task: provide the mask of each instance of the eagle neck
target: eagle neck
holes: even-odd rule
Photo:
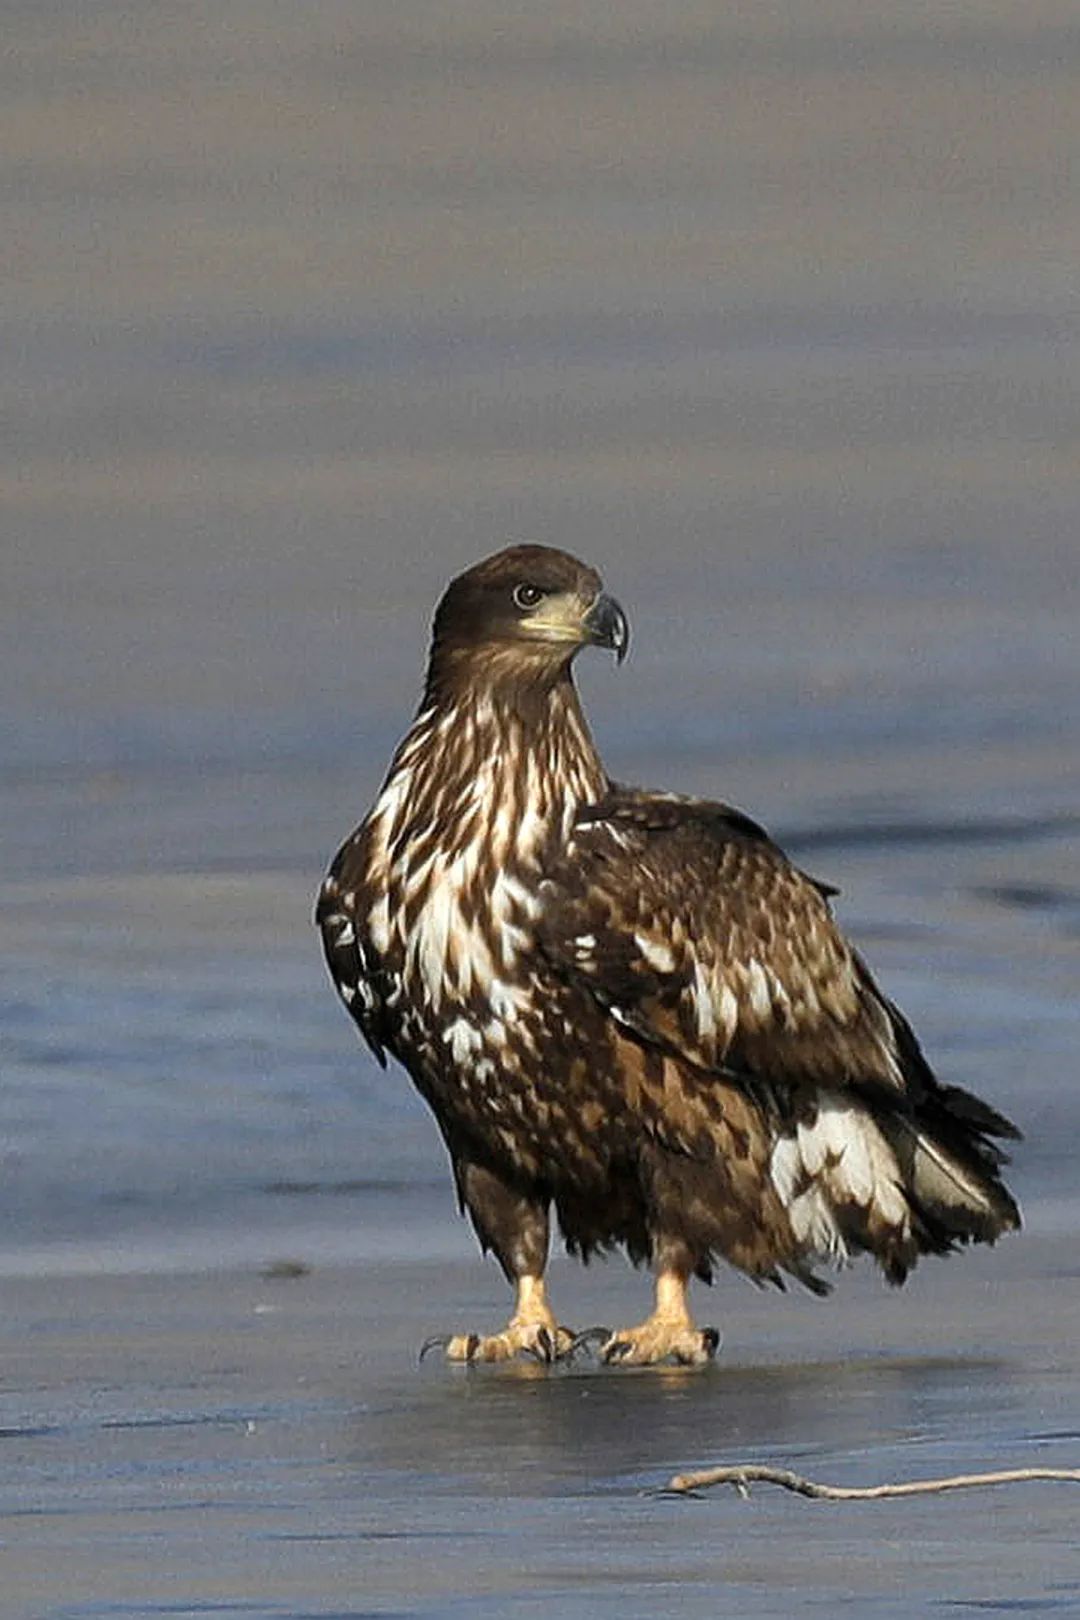
[[[469,690],[462,688],[422,707],[393,764],[389,783],[398,778],[405,790],[399,797],[398,838],[427,840],[434,827],[446,853],[460,851],[481,839],[496,862],[538,867],[551,848],[567,841],[579,808],[602,798],[609,784],[568,671],[566,677],[542,692],[530,686],[527,700],[490,686]]]

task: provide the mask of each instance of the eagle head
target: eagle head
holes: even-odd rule
[[[467,662],[473,677],[485,665],[495,677],[541,680],[560,678],[580,648],[590,645],[611,649],[621,663],[629,646],[629,624],[619,604],[604,592],[598,572],[562,550],[538,545],[514,545],[480,561],[452,581],[437,608],[433,624],[432,677],[437,685],[440,673]]]

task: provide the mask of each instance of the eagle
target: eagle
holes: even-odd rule
[[[1014,1124],[971,1092],[937,1080],[911,1027],[833,920],[832,889],[800,871],[755,821],[725,803],[623,786],[608,778],[585,719],[571,671],[578,651],[592,645],[626,656],[629,622],[594,570],[560,549],[514,544],[454,578],[436,609],[423,699],[369,814],[336,855],[318,896],[316,917],[334,986],[377,1060],[402,1064],[434,1115],[449,1153],[459,1205],[517,1293],[512,1317],[501,1331],[460,1330],[431,1340],[451,1361],[496,1362],[524,1353],[551,1363],[588,1344],[605,1363],[701,1365],[715,1354],[719,1334],[694,1322],[687,1293],[723,1260],[763,1285],[793,1277],[818,1294],[829,1291],[823,1273],[868,1252],[891,1284],[901,1284],[919,1257],[994,1239],[1021,1224],[1018,1207],[1003,1183],[1001,1140],[1020,1136]],[[569,1252],[582,1257],[618,1248],[655,1271],[655,1308],[639,1325],[575,1333],[557,1319],[544,1283],[553,1214]]]

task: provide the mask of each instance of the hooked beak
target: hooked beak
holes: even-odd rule
[[[625,658],[629,648],[630,636],[629,623],[623,610],[616,600],[605,593],[600,593],[592,604],[583,621],[593,644],[614,651],[617,664],[621,664]]]

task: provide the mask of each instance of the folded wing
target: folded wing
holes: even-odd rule
[[[1018,1134],[1006,1119],[965,1091],[937,1083],[906,1020],[883,995],[833,919],[828,890],[795,868],[758,825],[722,804],[617,789],[581,815],[572,844],[547,885],[542,944],[559,971],[586,987],[623,1029],[697,1070],[704,1085],[712,1073],[752,1095],[775,1134],[770,1170],[805,1254],[837,1260],[854,1248],[872,1248],[890,1277],[899,1281],[920,1251],[943,1251],[967,1239],[990,1240],[1020,1218],[996,1171],[1004,1157],[991,1138]]]

